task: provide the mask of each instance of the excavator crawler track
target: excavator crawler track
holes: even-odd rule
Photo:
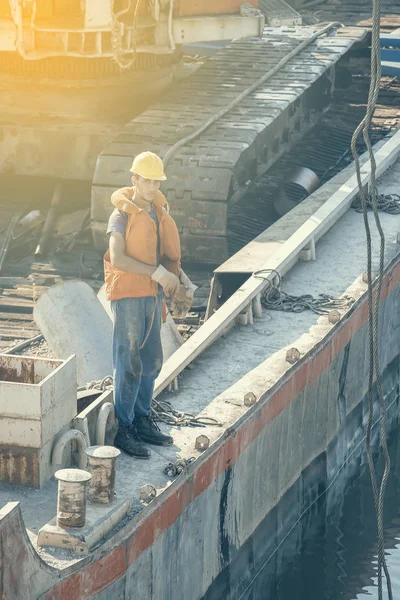
[[[266,170],[313,126],[329,103],[334,84],[336,64],[355,43],[364,39],[366,32],[360,29],[343,28],[319,39],[302,51],[278,72],[199,136],[175,153],[167,168],[168,179],[162,188],[170,204],[172,214],[179,228],[184,259],[207,263],[220,262],[228,257],[227,228],[228,208],[242,197],[251,181]],[[119,136],[110,143],[98,157],[92,188],[92,230],[96,248],[103,251],[107,245],[106,226],[112,207],[109,196],[115,189],[129,184],[132,158],[139,152],[149,149],[163,156],[172,145],[199,127],[273,67],[315,30],[307,28],[266,28],[261,39],[237,40],[208,59],[194,74],[174,87],[159,101],[126,125]]]

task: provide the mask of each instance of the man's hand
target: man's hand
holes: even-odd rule
[[[162,286],[166,296],[174,296],[179,290],[180,282],[178,277],[164,268],[161,264],[156,269],[151,276],[151,278]]]
[[[190,310],[193,302],[194,297],[194,293],[197,288],[191,281],[187,276],[181,268],[180,276],[180,280],[181,284],[179,289],[177,293],[175,293],[171,301],[171,311],[172,315],[178,318],[184,318]]]

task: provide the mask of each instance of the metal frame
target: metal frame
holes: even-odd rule
[[[1,20],[2,30],[0,37],[0,51],[17,50],[25,60],[37,60],[52,56],[63,56],[92,58],[105,57],[113,58],[115,54],[112,39],[118,37],[122,53],[129,59],[135,53],[173,53],[176,44],[261,36],[264,27],[265,19],[261,13],[257,16],[243,17],[238,14],[173,18],[173,0],[162,14],[158,0],[153,1],[151,17],[139,17],[137,23],[128,24],[117,21],[112,13],[112,0],[85,0],[81,23],[70,24],[65,26],[53,22],[39,23],[36,18],[36,0],[32,4],[32,11],[29,23],[23,18],[22,0],[17,0],[13,5],[12,17],[14,22],[7,20]],[[40,49],[40,35],[54,36],[54,42],[51,48]],[[138,31],[151,33],[148,43],[136,44]]]

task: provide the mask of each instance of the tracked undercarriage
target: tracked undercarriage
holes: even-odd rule
[[[365,30],[341,29],[322,36],[292,59],[274,75],[213,124],[204,132],[175,153],[167,167],[168,180],[163,187],[180,232],[184,258],[207,263],[219,262],[228,256],[227,231],[227,210],[245,194],[250,181],[265,171],[313,125],[329,104],[335,84],[335,65],[352,46],[364,38]],[[196,73],[173,89],[162,99],[126,125],[123,131],[103,151],[97,161],[92,190],[92,229],[96,247],[102,251],[106,245],[106,224],[111,211],[110,194],[117,188],[129,184],[129,169],[133,156],[147,148],[163,156],[179,140],[193,132],[272,68],[312,33],[313,29],[265,28],[262,38],[235,42],[208,59]]]

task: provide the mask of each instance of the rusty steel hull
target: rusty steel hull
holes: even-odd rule
[[[0,511],[0,532],[2,540],[0,559],[4,565],[0,591],[12,600],[24,597],[28,588],[35,599],[50,600],[69,598],[94,600],[101,594],[109,600],[132,597],[140,591],[142,599],[151,600],[153,589],[167,600],[172,589],[175,599],[200,599],[212,583],[219,586],[218,575],[239,556],[239,548],[269,513],[275,510],[275,523],[282,536],[293,521],[295,506],[301,512],[303,505],[308,506],[321,486],[329,485],[337,467],[361,447],[360,436],[366,435],[363,416],[368,404],[365,388],[368,364],[366,360],[360,365],[360,355],[368,345],[367,296],[365,291],[340,324],[327,333],[272,387],[265,379],[257,382],[263,388],[255,404],[213,443],[212,448],[196,460],[179,478],[156,497],[148,508],[138,502],[136,516],[84,559],[64,567],[55,568],[42,561],[27,536],[19,505],[11,502]],[[385,347],[381,367],[388,407],[388,428],[398,425],[398,392],[396,397],[400,349],[395,323],[400,286],[400,266],[398,260],[386,268],[381,299],[382,312],[386,315],[382,331]],[[236,599],[240,581],[233,577],[231,589],[221,588],[219,598]],[[309,478],[310,471],[302,472],[320,456],[323,469]],[[346,405],[339,416],[337,393],[344,388],[346,392]],[[277,539],[273,534],[266,545],[271,552]],[[205,568],[193,574],[192,564],[203,564]],[[293,452],[293,438],[303,450]],[[288,492],[291,502],[281,502]]]

